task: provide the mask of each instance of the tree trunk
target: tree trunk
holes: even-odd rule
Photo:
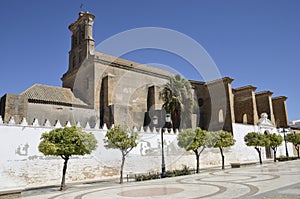
[[[197,150],[195,151],[194,152],[196,156],[196,173],[199,173],[200,167],[200,155]]]
[[[64,160],[63,172],[62,179],[61,183],[60,190],[61,191],[65,189],[65,177],[67,168],[67,164],[69,159],[69,156],[61,156]]]
[[[223,150],[220,146],[219,148],[221,153],[222,161],[222,170],[226,169],[225,168],[225,159],[223,154]]]
[[[173,127],[173,130],[180,129],[180,125],[181,119],[180,110],[175,109],[171,114],[171,118]]]
[[[276,152],[277,152],[276,148],[273,149],[274,153],[274,162],[276,162]]]
[[[122,160],[120,172],[120,184],[123,184],[123,171],[125,160],[125,156],[126,155],[122,154]]]
[[[257,151],[259,155],[259,161],[261,165],[262,163],[261,150],[259,147],[255,147],[255,148]]]
[[[299,153],[299,147],[300,146],[296,147],[295,148],[297,152],[298,160],[300,158]]]

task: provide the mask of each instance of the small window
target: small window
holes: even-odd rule
[[[243,117],[243,124],[247,124],[248,123],[247,120],[247,114],[244,114]]]
[[[198,106],[201,107],[202,107],[204,102],[202,98],[199,98],[198,101]]]
[[[87,76],[86,81],[86,89],[89,89],[89,78]]]
[[[220,109],[219,112],[219,123],[223,123],[224,122],[224,118],[223,109]]]

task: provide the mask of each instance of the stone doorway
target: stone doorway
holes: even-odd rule
[[[271,148],[269,147],[265,147],[266,154],[266,158],[269,159],[273,158],[272,157]],[[265,136],[266,135],[270,133],[267,131],[264,132]]]

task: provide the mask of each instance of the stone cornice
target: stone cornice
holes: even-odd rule
[[[279,101],[280,100],[285,101],[289,98],[285,96],[280,96],[272,98],[273,101]]]
[[[221,82],[230,84],[235,79],[228,77],[224,77],[219,79],[218,79],[208,82],[205,83],[205,85],[210,85],[217,84]]]
[[[251,85],[247,85],[247,86],[240,87],[238,88],[234,88],[233,91],[236,92],[240,92],[249,90],[254,91],[258,88],[256,87]]]
[[[259,97],[260,96],[264,96],[265,95],[270,96],[274,93],[270,91],[262,91],[254,94]]]

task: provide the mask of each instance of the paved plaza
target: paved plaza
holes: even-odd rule
[[[41,189],[28,191],[23,192],[21,198],[28,199],[73,199],[94,199],[99,198],[103,199],[114,198],[124,199],[143,198],[172,198],[181,199],[185,198],[192,199],[201,198],[224,199],[240,198],[275,199],[279,198],[290,199],[300,198],[300,160],[272,163],[269,162],[262,165],[256,165],[239,168],[228,168],[223,171],[218,168],[208,169],[202,170],[200,174],[169,178],[140,182],[129,182],[121,185],[114,181],[107,181],[85,184],[71,184],[66,191],[61,192],[56,188]]]

